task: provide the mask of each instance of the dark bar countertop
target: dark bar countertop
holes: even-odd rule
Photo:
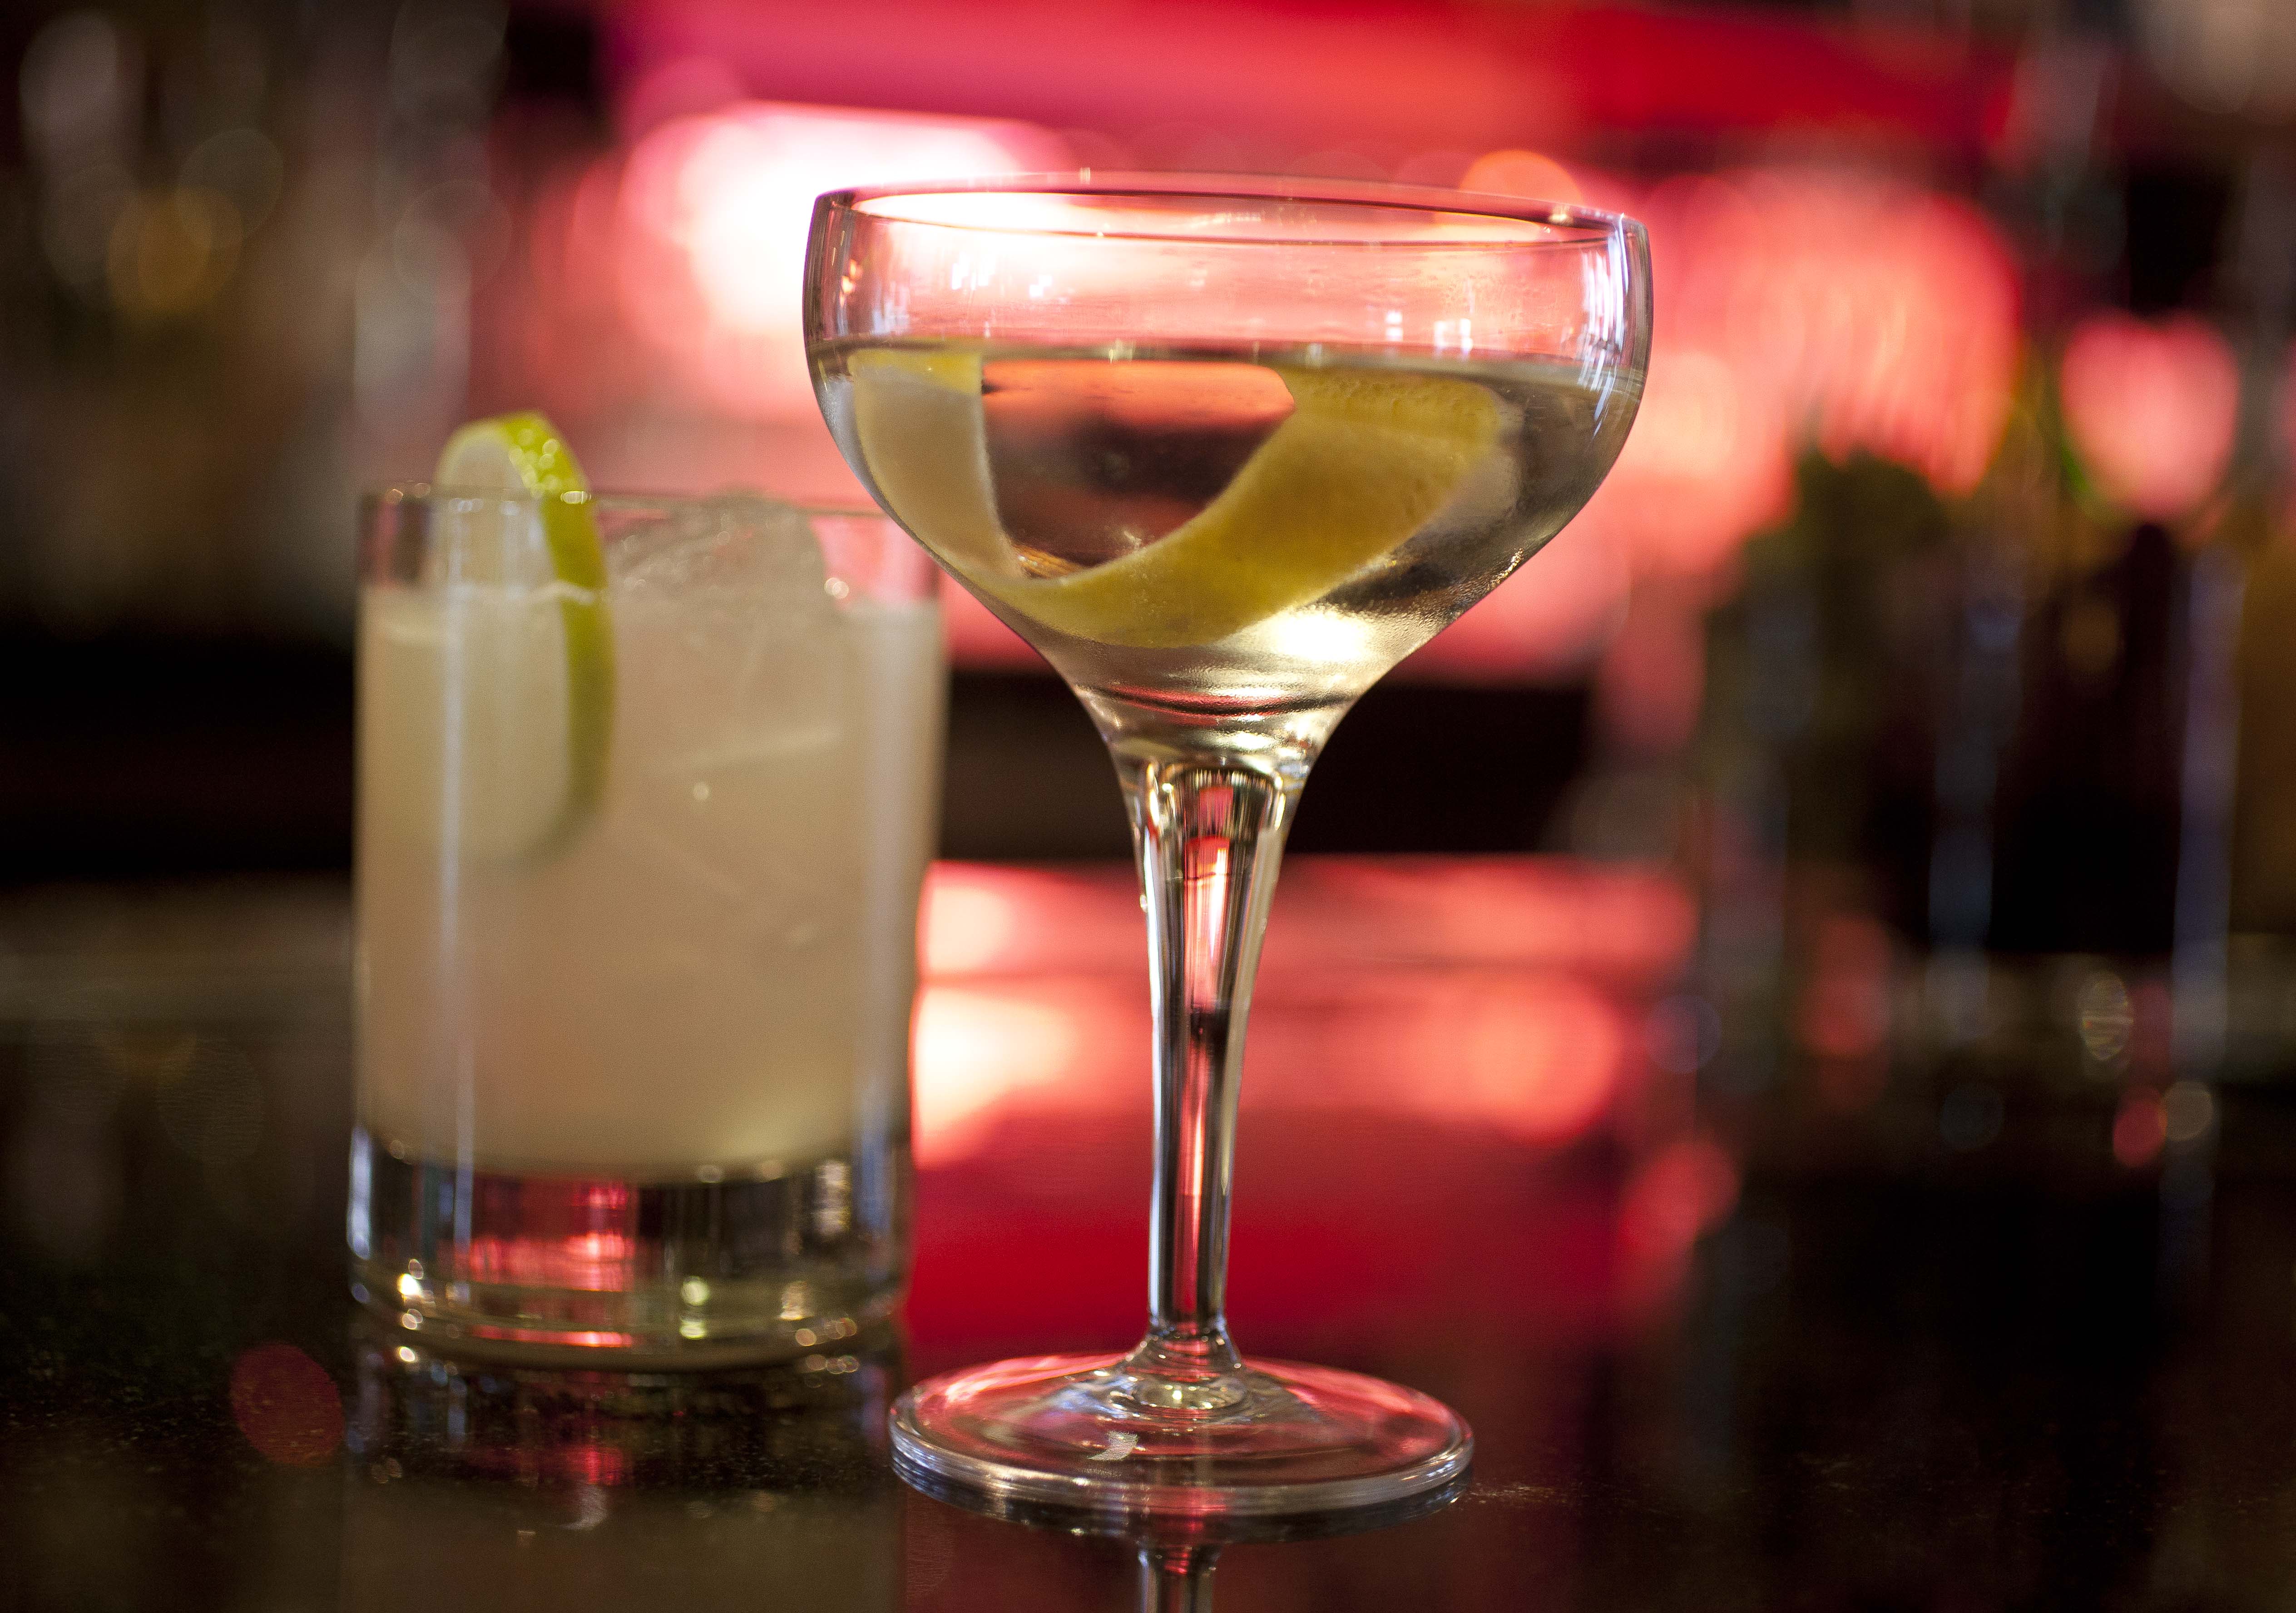
[[[2172,1086],[2165,1109],[2132,1108],[2128,1075],[2058,1054],[2104,1023],[2093,991],[2058,1028],[2040,998],[2023,1029],[1915,1049],[1920,971],[1890,975],[1890,1030],[1880,1048],[1735,1074],[1686,978],[1687,907],[1665,882],[1529,860],[1480,865],[1298,860],[1286,885],[1258,1011],[1238,1160],[1233,1322],[1247,1350],[1378,1371],[1443,1397],[1478,1433],[1471,1486],[1447,1509],[1372,1533],[1227,1545],[1208,1583],[1220,1607],[1239,1609],[2238,1609],[2284,1607],[2296,1575],[2296,1107],[2267,1082]],[[1148,1151],[1144,1000],[1124,874],[971,868],[939,872],[921,1043],[917,1271],[906,1329],[767,1369],[649,1378],[455,1362],[358,1316],[347,1296],[341,1241],[351,1066],[348,896],[328,880],[20,892],[0,911],[0,1609],[79,1610],[1121,1609],[1142,1604],[1141,1546],[962,1513],[903,1488],[887,1465],[884,1406],[909,1377],[1004,1354],[1127,1346],[1140,1321]],[[2141,988],[2117,1025],[2141,1045],[2151,1009]]]

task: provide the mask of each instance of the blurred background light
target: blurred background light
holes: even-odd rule
[[[2105,310],[2088,317],[2073,330],[2060,366],[2060,393],[2070,441],[2103,495],[2142,518],[2165,521],[2188,513],[2217,489],[2231,463],[2241,389],[2237,365],[2226,341],[2204,322],[2188,315],[2152,322]]]
[[[273,1340],[244,1348],[232,1362],[228,1393],[234,1420],[250,1444],[269,1461],[289,1467],[317,1467],[332,1461],[341,1444],[346,1423],[340,1396],[325,1369],[302,1350],[291,1344]]]
[[[2296,111],[2296,12],[2279,0],[2143,0],[2137,10],[2144,48],[2163,78],[2188,101],[2210,111],[2283,119]]]
[[[622,169],[617,223],[622,303],[643,336],[674,361],[699,399],[740,414],[804,419],[816,412],[799,317],[806,239],[815,197],[840,186],[1058,169],[1066,153],[1052,136],[1020,124],[863,111],[747,103],[665,121],[639,137]]]
[[[1398,1113],[1541,1148],[1570,1143],[1600,1124],[1653,1065],[1644,1027],[1651,1001],[1686,959],[1692,928],[1683,891],[1668,878],[1529,860],[1359,860],[1295,859],[1278,896],[1255,1000],[1249,1106],[1291,1110]],[[932,870],[923,914],[923,983],[914,1033],[919,1160],[933,1167],[967,1157],[987,1145],[996,1124],[1020,1115],[1134,1114],[1145,1086],[1149,1032],[1137,898],[1125,869],[1042,870],[943,863]]]

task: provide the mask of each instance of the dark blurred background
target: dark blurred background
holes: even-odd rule
[[[1298,826],[1299,848],[1689,855],[1683,824],[1730,822],[1880,884],[1870,903],[1897,932],[2049,950],[2159,951],[2190,835],[2179,816],[2210,732],[2251,724],[2210,820],[2240,852],[2257,922],[2296,905],[2296,852],[2267,805],[2283,743],[2233,698],[2285,637],[2238,625],[2283,605],[2287,354],[2296,243],[2296,13],[2277,0],[1894,0],[1702,6],[1163,0],[1126,7],[868,0],[838,9],[721,0],[309,4],[153,0],[111,8],[16,7],[0,29],[12,95],[0,150],[0,880],[343,868],[349,849],[351,524],[359,486],[423,475],[449,426],[473,413],[539,405],[570,429],[600,484],[857,497],[816,420],[796,345],[793,284],[809,195],[855,180],[1078,164],[1375,177],[1585,198],[1644,215],[1654,230],[1662,313],[1647,409],[1620,473],[1562,541],[1365,702],[1333,745]],[[997,625],[958,599],[945,852],[1011,859],[1121,855],[1125,837],[1103,759],[1067,696]],[[2098,859],[2138,864],[2140,895],[2083,919],[2077,888]]]
[[[1292,844],[1305,852],[1558,853],[1290,866],[1254,1015],[1235,1290],[1255,1345],[1385,1370],[1455,1399],[1486,1438],[1480,1497],[1417,1554],[1374,1540],[1334,1586],[1264,1606],[1324,1606],[1405,1583],[1428,1605],[2271,1608],[2289,1583],[2296,1113],[2296,4],[2288,0],[1858,0],[1659,5],[1401,0],[629,0],[626,4],[145,0],[6,12],[0,144],[0,1166],[12,1265],[0,1346],[27,1535],[33,1607],[258,1605],[182,1569],[229,1485],[278,1476],[240,1446],[220,1386],[242,1347],[290,1337],[349,1382],[398,1370],[340,1337],[357,490],[424,474],[456,421],[538,406],[566,427],[600,485],[858,498],[817,421],[797,344],[795,282],[809,198],[842,183],[1083,164],[1391,177],[1620,206],[1651,224],[1660,321],[1644,409],[1616,473],[1559,541],[1364,700],[1320,763]],[[1104,866],[935,871],[918,1024],[918,1366],[1128,1337],[1146,1157],[1141,942],[1114,779],[1072,697],[978,607],[954,595],[945,857]],[[318,1467],[279,1538],[324,1561],[398,1492]],[[908,1524],[919,1605],[971,1606],[981,1576]],[[1073,1280],[1007,1281],[1014,1247]]]

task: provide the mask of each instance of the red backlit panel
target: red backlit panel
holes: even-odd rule
[[[863,0],[833,9],[775,0],[636,0],[613,12],[626,83],[672,66],[727,72],[747,95],[1016,118],[1131,138],[1148,160],[1185,159],[1188,131],[1202,149],[1190,167],[1219,168],[1214,141],[1245,157],[1257,144],[1280,160],[1458,148],[1469,153],[1513,146],[1547,148],[1583,129],[1728,131],[1790,128],[1975,153],[1997,142],[2008,119],[2013,66],[2009,58],[1898,29],[1832,29],[1753,11],[1587,5],[1499,7],[1320,0],[1283,4],[1159,0],[1123,6],[1073,6],[1053,0],[983,0],[956,6],[927,0]]]
[[[1306,1348],[1323,1332],[1413,1317],[1472,1273],[1497,1314],[1573,1333],[1606,1328],[1667,1298],[1693,1238],[1733,1201],[1736,1180],[1725,1156],[1691,1133],[1649,1051],[1653,1004],[1671,989],[1690,945],[1693,915],[1681,888],[1664,876],[1543,859],[1299,859],[1286,867],[1252,1009],[1239,1155],[1235,1312],[1258,1346]],[[1118,1344],[1139,1323],[1150,1139],[1149,1006],[1139,901],[1130,871],[941,864],[929,881],[915,1054],[921,1246],[913,1306],[920,1337],[954,1359],[977,1350]]]

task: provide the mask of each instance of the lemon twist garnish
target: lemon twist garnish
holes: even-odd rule
[[[855,352],[850,361],[856,428],[868,474],[890,511],[974,587],[1043,624],[1076,638],[1131,647],[1176,647],[1210,643],[1316,598],[1408,539],[1448,502],[1488,455],[1500,432],[1501,408],[1489,390],[1465,380],[1398,374],[1273,366],[1295,406],[1215,499],[1181,526],[1134,553],[1062,577],[1034,577],[1026,571],[996,511],[982,407],[982,359],[972,350],[878,349]]]
[[[556,589],[566,667],[566,790],[554,819],[527,852],[535,859],[547,858],[566,847],[594,814],[603,796],[611,744],[615,682],[611,624],[605,597],[607,572],[597,521],[586,499],[587,481],[561,432],[539,413],[521,412],[470,423],[455,431],[442,451],[433,482],[440,490],[535,499]]]

